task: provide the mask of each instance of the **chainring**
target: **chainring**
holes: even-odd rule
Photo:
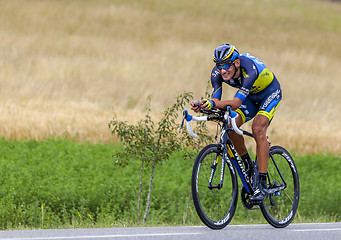
[[[241,191],[241,198],[243,205],[246,208],[244,209],[251,210],[253,207],[255,205],[251,203],[249,198],[249,194],[246,190],[244,186],[242,186]]]

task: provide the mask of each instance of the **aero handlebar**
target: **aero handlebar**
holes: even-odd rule
[[[208,119],[208,117],[206,116],[196,117],[189,114],[187,110],[184,110],[183,114],[183,116],[184,114],[183,119],[181,127],[182,127],[184,119],[185,121],[186,119],[186,126],[187,130],[192,137],[196,138],[198,137],[192,130],[190,121],[191,122],[192,120],[197,121],[207,121]]]
[[[183,126],[184,120],[186,120],[186,124],[187,130],[192,137],[196,138],[198,137],[192,130],[191,125],[191,121],[204,121],[213,120],[217,118],[212,118],[209,116],[204,116],[196,117],[189,114],[187,110],[184,110],[183,115],[183,121],[182,119],[181,129]],[[224,115],[224,121],[231,123],[232,128],[237,134],[242,135],[243,135],[243,131],[238,128],[236,122],[237,113],[233,111],[229,108],[227,108],[227,110]]]

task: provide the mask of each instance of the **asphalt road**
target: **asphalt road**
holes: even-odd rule
[[[254,239],[271,240],[306,240],[341,240],[341,222],[337,223],[315,224],[292,224],[283,229],[276,229],[268,225],[229,225],[225,228],[221,230],[212,230],[204,226],[184,227],[162,227],[128,228],[82,229],[32,230],[0,231],[0,240],[5,240],[9,239],[14,240],[105,240],[109,239],[120,240],[118,239],[127,240],[132,239],[137,240],[152,239],[171,240],[169,239],[183,240],[203,240],[212,239],[216,240],[223,239],[233,240],[235,239],[250,240]]]

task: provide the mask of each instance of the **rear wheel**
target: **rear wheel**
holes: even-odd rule
[[[269,224],[277,228],[282,228],[288,226],[293,220],[297,210],[299,201],[299,179],[297,169],[291,155],[283,148],[278,146],[274,146],[270,148],[268,172],[268,189],[269,193],[267,199],[266,197],[260,206],[262,213]]]
[[[195,207],[198,214],[203,223],[210,228],[215,229],[222,229],[231,221],[236,209],[238,194],[238,188],[237,177],[231,162],[224,162],[222,157],[223,153],[219,144],[213,144],[205,147],[198,155],[193,168],[192,177],[192,194]],[[221,178],[222,168],[223,164],[225,167],[223,185],[221,185]]]

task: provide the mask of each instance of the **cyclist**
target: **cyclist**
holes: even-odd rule
[[[208,110],[215,108],[222,108],[229,106],[238,113],[236,121],[238,127],[250,120],[254,118],[252,125],[252,131],[256,144],[256,150],[259,173],[259,178],[257,184],[257,188],[253,196],[249,197],[251,201],[258,202],[263,200],[266,194],[266,178],[269,155],[269,145],[267,141],[266,132],[269,125],[281,101],[282,97],[280,85],[274,74],[258,59],[247,53],[240,54],[236,47],[230,44],[222,44],[215,49],[213,56],[213,60],[216,64],[211,72],[212,95],[212,99],[202,99],[199,103],[191,102],[192,109],[196,112],[200,111],[199,105]],[[243,137],[234,132],[230,132],[229,135],[236,149],[242,160],[252,162],[246,148]],[[222,82],[239,89],[232,100],[221,100],[222,94]]]

